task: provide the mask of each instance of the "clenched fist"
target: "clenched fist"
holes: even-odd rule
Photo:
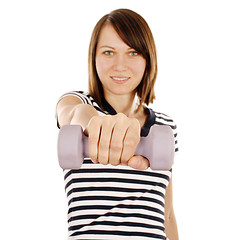
[[[137,146],[140,141],[140,135],[141,127],[139,121],[135,118],[128,118],[124,113],[119,113],[115,115],[97,116],[93,116],[90,120],[86,129],[88,133],[89,139],[89,156],[95,164],[98,162],[105,165],[110,164],[116,166],[120,164],[127,165],[136,169],[143,170],[147,169],[149,166],[149,161],[145,158],[141,156],[134,156]]]

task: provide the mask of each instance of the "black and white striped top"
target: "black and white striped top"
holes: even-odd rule
[[[68,240],[92,239],[105,240],[109,239],[114,240],[123,240],[127,239],[140,240],[167,239],[164,226],[164,219],[165,191],[171,177],[171,170],[167,171],[154,171],[149,168],[143,171],[133,169],[127,166],[120,165],[116,166],[109,165],[93,164],[90,159],[86,158],[80,170],[64,170],[65,188],[68,201],[68,212],[69,234]],[[155,124],[162,125],[168,125],[172,128],[175,138],[175,152],[178,152],[176,125],[170,117],[164,114],[149,109],[149,117],[141,132],[141,136],[147,136],[150,128]],[[80,91],[75,91],[64,94],[61,98],[68,95],[73,95],[80,98],[83,103],[93,105],[101,116],[108,114],[117,114],[111,106],[104,98],[102,110],[88,93]]]

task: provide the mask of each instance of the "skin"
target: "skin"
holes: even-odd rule
[[[146,60],[139,54],[133,49],[126,45],[119,36],[114,29],[111,24],[106,24],[102,29],[97,46],[96,57],[96,67],[99,78],[103,86],[104,90],[104,94],[106,99],[113,104],[113,108],[118,112],[122,112],[127,115],[134,116],[134,110],[133,108],[135,104],[134,102],[135,90],[141,81],[145,70],[146,64]],[[123,78],[130,78],[127,82],[123,84],[113,81],[114,77]],[[118,103],[121,99],[121,104]]]
[[[142,79],[146,65],[145,59],[133,49],[124,43],[110,24],[106,24],[101,31],[96,52],[96,67],[99,78],[103,86],[105,99],[111,104],[118,114],[114,116],[99,117],[95,117],[90,121],[88,126],[90,147],[89,148],[89,152],[91,159],[95,162],[99,162],[103,164],[107,164],[109,163],[113,165],[126,164],[133,155],[140,140],[140,134],[141,128],[147,118],[142,108],[137,115],[135,111],[136,107],[134,100],[136,89]],[[145,168],[147,168],[149,164],[147,160],[140,156],[136,157],[145,163]]]
[[[121,164],[126,165],[139,170],[146,170],[149,166],[149,161],[141,156],[133,156],[139,142],[141,129],[144,125],[148,116],[146,114],[143,107],[139,108],[134,100],[137,87],[141,81],[146,67],[146,62],[144,58],[134,50],[124,43],[110,24],[105,24],[101,31],[96,52],[96,67],[99,78],[103,86],[105,98],[118,114],[114,115],[108,115],[101,117],[93,107],[83,103],[79,98],[72,96],[67,96],[61,99],[57,105],[57,113],[60,126],[67,124],[80,124],[84,130],[85,134],[89,136],[89,156],[94,163],[99,162],[102,164],[111,164],[115,166]],[[173,209],[172,198],[172,180],[171,178],[169,184],[166,190],[165,205],[165,230],[167,235],[170,240],[178,240],[177,227]]]

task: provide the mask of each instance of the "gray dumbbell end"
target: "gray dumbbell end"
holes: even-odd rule
[[[82,165],[83,161],[83,144],[82,146],[83,138],[82,129],[80,125],[65,125],[63,126],[62,126],[59,132],[58,139],[58,158],[60,167],[64,169],[80,169]]]
[[[168,126],[164,125],[155,125],[150,128],[150,131],[147,137],[141,137],[141,139],[136,150],[135,155],[141,155],[149,160],[150,164],[150,168],[154,170],[169,170],[172,166],[174,158],[174,154],[175,150],[174,145],[174,138],[172,129]],[[81,168],[84,158],[88,156],[88,137],[83,134],[82,129],[80,125],[64,125],[60,130],[58,140],[58,157],[60,166],[64,169],[77,169]]]
[[[140,143],[145,146],[144,147],[140,146],[139,145],[135,153],[139,153],[139,149],[144,149],[146,152],[145,156],[144,154],[142,155],[148,159],[149,159],[150,164],[150,168],[153,170],[170,170],[174,162],[175,146],[175,142],[173,133],[172,128],[166,125],[155,125],[150,128],[150,131],[148,135],[149,137],[142,138]]]

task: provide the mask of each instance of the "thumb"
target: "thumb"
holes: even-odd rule
[[[128,166],[138,170],[145,170],[149,167],[149,163],[148,159],[145,158],[139,155],[135,156],[133,156],[133,157],[129,159],[128,164]]]

